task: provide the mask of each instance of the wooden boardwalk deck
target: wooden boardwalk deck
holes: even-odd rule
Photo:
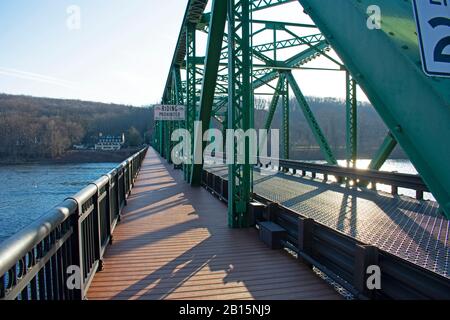
[[[226,206],[202,188],[190,188],[183,180],[181,172],[173,170],[150,148],[129,201],[128,206],[124,209],[122,221],[115,230],[113,245],[107,249],[104,270],[96,274],[88,293],[88,299],[270,299],[338,299],[342,298],[330,285],[320,278],[311,270],[283,251],[270,250],[259,240],[255,229],[241,230],[232,230],[227,227]]]

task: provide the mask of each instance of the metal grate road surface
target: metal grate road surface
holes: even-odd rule
[[[450,252],[449,247],[450,221],[446,220],[438,211],[438,203],[431,201],[421,201],[402,196],[393,196],[385,193],[366,190],[363,191],[323,182],[290,174],[279,173],[275,175],[264,176],[254,171],[254,192],[259,195],[292,209],[301,214],[355,238],[363,243],[370,244],[448,278],[450,274],[449,261]],[[223,167],[207,168],[224,178],[227,174],[227,169]]]

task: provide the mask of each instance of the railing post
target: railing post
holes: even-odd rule
[[[300,217],[298,221],[298,247],[299,251],[311,257],[312,257],[313,239],[314,220],[309,218],[304,218]],[[312,264],[305,261],[299,254],[298,258],[312,268]]]
[[[392,195],[396,196],[397,194],[398,196],[398,187],[393,185],[392,187],[391,185],[391,191]]]
[[[421,190],[416,190],[416,199],[419,200],[423,200],[424,198],[424,192]]]
[[[72,264],[79,267],[79,276],[81,277],[80,282],[80,289],[76,288],[72,291],[74,291],[74,300],[82,300],[85,294],[84,290],[84,272],[85,274],[84,266],[82,244],[82,233],[81,222],[79,218],[81,210],[80,206],[77,202],[76,214],[73,214],[71,218],[72,219],[71,224],[73,227],[73,233],[72,237],[71,246]]]
[[[356,245],[355,255],[354,278],[354,287],[366,297],[370,298],[374,298],[375,292],[367,287],[367,280],[368,276],[367,272],[367,268],[372,265],[378,265],[378,250],[375,246],[367,245]]]
[[[107,209],[106,207],[107,213],[106,215],[107,219],[106,223],[109,239],[109,244],[112,244],[112,236],[113,238],[112,229],[112,223],[113,219],[112,204],[111,206],[112,199],[111,195],[112,187],[111,188],[112,182],[111,175],[109,174],[107,175],[108,179],[108,182],[106,188],[105,186],[106,194],[106,203]]]

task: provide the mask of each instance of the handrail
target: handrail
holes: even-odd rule
[[[15,265],[17,261],[31,251],[35,246],[37,244],[44,240],[47,236],[66,220],[75,212],[77,205],[75,201],[68,199],[58,206],[49,211],[49,212],[20,231],[0,244],[0,274],[4,274],[8,272],[11,267]]]
[[[144,148],[129,158],[114,169],[87,186],[75,195],[69,198],[37,220],[0,244],[0,300],[71,300],[84,299],[94,275],[97,271],[102,269],[102,260],[106,248],[112,241],[112,233],[120,217],[121,210],[126,204],[126,199],[134,183],[148,148]]]
[[[264,157],[260,157],[258,162],[261,166],[263,160],[266,166],[275,160],[281,171],[284,169],[291,169],[297,171],[302,171],[302,175],[306,175],[306,172],[311,172],[313,175],[320,174],[324,175],[324,180],[328,180],[328,175],[334,176],[338,179],[347,178],[356,181],[361,185],[365,186],[370,182],[374,184],[378,183],[392,186],[392,194],[398,194],[398,187],[416,190],[416,198],[422,200],[423,198],[423,192],[429,192],[429,189],[420,176],[417,175],[391,172],[380,171],[367,169],[360,169],[343,167],[324,164],[317,164],[304,162],[293,160],[276,159]]]
[[[423,200],[424,192],[430,192],[428,187],[419,175],[364,169],[350,168],[325,164],[319,164],[300,161],[258,156],[256,163],[260,167],[268,167],[276,164],[280,171],[289,171],[291,168],[296,174],[299,170],[305,177],[307,172],[311,173],[313,178],[318,174],[322,174],[326,182],[330,176],[335,176],[338,181],[345,179],[352,180],[362,187],[366,187],[371,182],[373,188],[377,183],[392,186],[391,194],[398,195],[398,187],[402,188],[411,189],[416,191],[416,199]],[[227,154],[222,152],[217,152],[212,155],[214,156],[225,159]]]

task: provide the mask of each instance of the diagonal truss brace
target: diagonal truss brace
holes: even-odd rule
[[[310,108],[308,103],[296,81],[291,72],[290,71],[285,73],[289,84],[290,85],[295,96],[306,119],[308,124],[311,129],[316,140],[325,158],[328,163],[333,165],[337,165],[337,161],[328,143],[326,138],[323,133]]]

